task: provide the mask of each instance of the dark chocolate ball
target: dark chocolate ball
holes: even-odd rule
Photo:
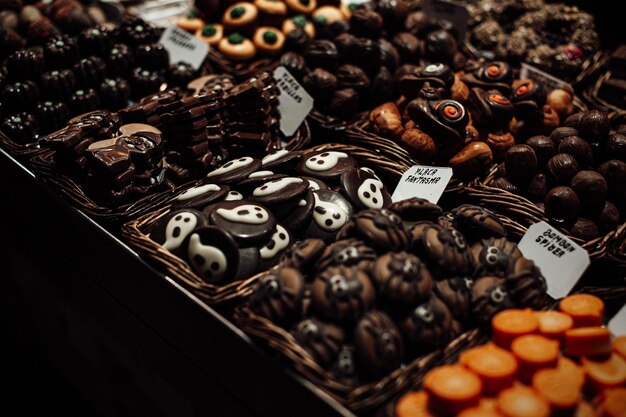
[[[568,187],[558,186],[548,192],[544,201],[546,216],[561,224],[570,225],[577,219],[581,208],[580,201],[574,190]]]
[[[403,62],[417,62],[419,58],[420,50],[420,41],[412,34],[408,32],[400,32],[393,37],[392,42],[399,54]]]
[[[537,169],[538,161],[537,157],[534,151],[529,145],[517,144],[508,149],[505,156],[505,167],[508,177],[512,179],[515,182],[522,182],[531,178],[535,173]]]
[[[381,53],[381,62],[383,66],[389,69],[389,71],[395,71],[400,63],[400,55],[398,51],[395,46],[384,38],[380,38],[378,41],[379,48]]]
[[[347,62],[357,65],[365,70],[369,74],[378,70],[381,64],[382,56],[379,43],[370,39],[361,37],[362,38],[356,38],[353,47],[349,49],[347,55],[344,57]]]
[[[619,133],[615,133],[610,135],[607,141],[604,146],[605,155],[609,158],[619,160],[626,163],[626,135]]]
[[[313,68],[320,67],[331,71],[336,68],[339,60],[339,56],[337,48],[334,43],[328,40],[313,40],[307,47],[304,54],[305,59],[308,65]]]
[[[567,117],[563,123],[563,126],[578,129],[582,118],[585,113],[583,112],[578,112]]]
[[[571,180],[580,170],[578,163],[572,155],[563,153],[559,153],[549,160],[546,166],[546,175],[550,184],[555,185],[569,185]]]
[[[580,239],[586,242],[593,240],[599,236],[599,231],[597,225],[592,221],[588,219],[580,217],[569,230],[571,235]]]
[[[335,91],[329,103],[329,113],[344,118],[352,116],[358,112],[359,104],[359,94],[352,87]]]
[[[568,127],[564,126],[565,127],[559,127],[553,130],[550,134],[550,138],[554,143],[558,147],[561,141],[566,138],[570,136],[579,136],[578,130],[572,127]]]
[[[337,80],[337,84],[339,89],[350,88],[362,94],[368,90],[370,86],[370,80],[363,70],[355,65],[347,64],[340,66],[335,73]]]
[[[369,94],[370,103],[378,104],[390,101],[395,97],[395,81],[393,76],[387,67],[381,67],[378,73],[372,78]]]
[[[532,179],[529,184],[527,188],[527,193],[532,201],[543,201],[548,190],[547,187],[547,180],[545,174],[541,173],[537,173]]]
[[[284,67],[298,80],[302,80],[305,74],[306,70],[306,64],[303,56],[295,52],[287,52],[280,57],[279,64]]]
[[[579,131],[584,138],[592,142],[602,142],[606,140],[611,128],[611,123],[607,114],[598,110],[593,110],[584,113],[580,120]]]
[[[599,231],[603,235],[607,234],[607,233],[616,229],[619,224],[620,214],[616,206],[612,202],[607,201],[604,206],[601,212],[596,221]]]
[[[593,165],[593,154],[592,149],[589,143],[583,139],[577,136],[568,136],[561,141],[558,149],[559,153],[566,153],[572,155],[576,160],[581,169],[586,169]]]
[[[365,37],[373,39],[376,39],[380,37],[383,27],[383,19],[381,15],[375,11],[362,8],[353,12],[350,21],[350,31],[355,35],[361,37]]]
[[[424,40],[424,55],[433,62],[440,62],[448,64],[451,64],[457,51],[457,43],[454,37],[446,30],[436,30],[429,33]]]
[[[491,186],[495,188],[497,188],[516,194],[520,195],[521,194],[521,190],[507,178],[506,177],[502,177],[494,180],[490,185]]]
[[[618,160],[610,160],[605,162],[598,167],[598,172],[606,179],[608,187],[608,195],[616,202],[623,198],[626,193],[626,163]]]
[[[307,33],[301,28],[296,28],[288,33],[285,37],[285,49],[291,51],[302,53],[304,52],[311,39]]]
[[[323,104],[329,101],[337,87],[337,79],[333,74],[321,68],[316,68],[315,70],[306,75],[303,79],[303,84],[305,88],[319,104]]]
[[[533,136],[526,141],[526,145],[530,146],[534,150],[537,157],[539,167],[544,167],[547,163],[550,158],[554,156],[557,152],[557,147],[554,141],[550,138],[546,136],[541,135],[537,136]]]
[[[607,198],[608,186],[605,178],[596,171],[585,170],[579,172],[572,178],[571,187],[577,194],[581,203],[583,210],[587,213],[599,213],[602,209]]]

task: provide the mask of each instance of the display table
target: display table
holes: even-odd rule
[[[0,174],[4,181],[0,194],[0,211],[4,220],[0,279],[2,303],[8,306],[7,324],[11,331],[10,337],[20,338],[30,344],[68,380],[92,407],[103,415],[145,415],[318,416],[350,416],[354,415],[314,386],[281,366],[279,362],[257,348],[245,334],[173,281],[152,268],[115,236],[63,201],[21,164],[0,149]]]

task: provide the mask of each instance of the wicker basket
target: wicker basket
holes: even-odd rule
[[[216,304],[228,301],[246,298],[251,293],[252,287],[264,273],[261,273],[247,279],[234,282],[220,286],[207,283],[197,275],[193,271],[185,261],[167,251],[148,237],[147,232],[158,220],[169,212],[169,205],[142,216],[123,225],[122,230],[122,237],[131,246],[167,274],[189,288],[192,292],[208,304]],[[352,146],[339,144],[326,144],[310,150],[335,150],[345,152],[356,158],[362,165],[372,167],[384,177],[398,179],[403,169],[396,164],[369,151]]]
[[[277,59],[267,58],[255,59],[250,61],[240,62],[232,61],[214,48],[211,48],[207,56],[204,68],[205,72],[210,73],[225,73],[234,76],[237,82],[243,81],[251,77],[260,72],[272,71],[277,67],[278,63]]]
[[[12,156],[22,161],[27,161],[37,156],[46,154],[50,150],[43,148],[36,142],[28,144],[20,144],[11,140],[8,136],[1,132],[0,133],[0,146],[8,152]]]

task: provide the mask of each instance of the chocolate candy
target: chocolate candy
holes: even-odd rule
[[[326,248],[326,243],[320,239],[313,238],[311,239],[307,239],[297,244],[292,247],[291,254],[289,258],[288,264],[308,275],[314,270],[317,269],[317,262]]]
[[[171,212],[157,221],[151,230],[149,235],[150,239],[161,245],[165,249],[176,255],[181,254],[180,249],[183,242],[197,227],[201,227],[206,225],[207,221],[204,215],[198,211],[190,209],[184,209]]]
[[[577,194],[581,204],[582,209],[588,213],[599,213],[603,208],[606,201],[608,190],[608,185],[604,177],[595,171],[586,170],[578,172],[571,180],[571,187]]]
[[[418,240],[414,242],[415,248],[419,254],[423,254],[422,259],[442,275],[463,275],[471,271],[473,266],[472,260],[468,246],[462,234],[454,228],[441,226],[432,224],[433,225],[426,225],[422,234]]]
[[[387,250],[401,250],[407,247],[410,240],[409,234],[400,218],[394,213],[386,209],[369,209],[362,211],[355,215],[352,221],[346,230],[347,234],[359,237],[376,248]]]
[[[353,322],[372,306],[375,298],[374,288],[366,272],[355,266],[349,267],[340,266],[328,268],[318,274],[311,287],[311,295],[312,307],[316,314],[325,319],[342,323],[348,323]]]
[[[338,232],[347,224],[352,214],[352,208],[348,200],[339,193],[331,190],[317,190],[311,192],[314,198],[313,216],[307,229],[304,234],[305,237],[318,237],[327,240],[332,240],[336,237]]]
[[[505,309],[513,308],[514,304],[510,296],[507,291],[506,280],[504,279],[491,276],[484,276],[475,280],[471,290],[472,298],[471,314],[474,319],[483,324],[489,323],[491,319],[496,313]]]
[[[515,181],[523,181],[532,178],[536,171],[538,163],[537,157],[534,151],[529,145],[517,144],[508,149],[505,156],[504,166],[506,170],[506,174]]]
[[[544,136],[538,135],[540,136],[534,136],[530,138],[526,141],[526,145],[530,146],[534,150],[537,160],[538,166],[545,166],[550,158],[552,158],[557,152],[557,148],[554,142],[551,138]]]
[[[580,239],[586,242],[591,241],[595,239],[599,236],[599,230],[596,224],[592,221],[588,219],[580,217],[576,221],[569,231],[571,235]]]
[[[391,197],[381,181],[376,176],[361,168],[346,170],[341,177],[341,181],[342,187],[353,206],[360,209],[378,209],[386,207],[391,203]]]
[[[304,296],[304,279],[298,270],[288,267],[282,267],[272,271],[267,275],[260,279],[254,288],[249,302],[250,308],[255,313],[278,323],[288,323],[293,322],[299,318],[302,312],[302,304]]]
[[[270,153],[262,158],[262,165],[263,169],[267,169],[276,172],[292,172],[296,165],[302,155],[302,151],[291,151],[284,149],[283,149]]]
[[[318,261],[317,268],[320,272],[332,266],[356,266],[364,270],[369,270],[373,261],[376,259],[376,252],[361,241],[354,239],[342,239],[325,248]]]
[[[435,293],[446,305],[455,318],[461,321],[465,321],[468,315],[471,302],[471,297],[470,288],[473,283],[472,281],[466,278],[459,278],[458,277],[438,281],[435,283],[434,288]]]
[[[329,109],[329,114],[341,117],[350,117],[356,114],[358,110],[360,97],[358,92],[351,88],[336,90],[331,98],[328,109]]]
[[[474,241],[479,239],[493,237],[503,237],[507,235],[506,228],[495,214],[479,206],[465,204],[455,208],[452,212],[454,219],[454,227],[467,236],[471,237]]]
[[[483,126],[496,131],[506,129],[514,114],[514,110],[513,105],[509,99],[497,90],[484,90],[480,88],[472,88],[470,92],[469,101],[469,109],[474,123],[480,126]]]
[[[355,349],[348,345],[342,347],[333,363],[331,364],[330,369],[334,379],[343,384],[349,386],[358,386],[360,383],[357,374],[357,367],[356,362],[357,362]]]
[[[203,226],[201,227],[196,227],[184,242],[181,247],[182,257],[187,260],[189,264],[197,275],[207,282],[213,284],[222,283],[226,281],[235,279],[238,268],[240,264],[240,255],[233,237],[227,231],[222,228],[210,226]]]
[[[276,265],[280,260],[281,256],[286,252],[295,241],[293,237],[289,232],[289,231],[279,224],[277,224],[276,229],[269,242],[259,250],[261,262],[261,269],[265,270],[272,266]]]
[[[310,176],[327,180],[337,179],[346,171],[352,168],[356,168],[357,164],[356,160],[344,152],[330,151],[318,151],[305,154],[297,166],[297,172],[302,175]]]
[[[568,187],[559,186],[552,189],[548,192],[544,201],[546,215],[557,223],[562,224],[569,225],[573,223],[579,215],[581,208],[580,200],[574,190]]]
[[[332,324],[322,322],[316,319],[305,319],[297,324],[291,332],[294,337],[303,348],[319,363],[323,365],[329,364],[337,355],[345,339],[345,335],[342,329]]]
[[[248,201],[242,200],[240,201],[227,201],[219,202],[205,209],[211,224],[219,227],[230,232],[238,243],[240,247],[245,247],[267,243],[270,239],[276,228],[276,220],[272,213],[263,207]]]
[[[229,191],[229,186],[219,186],[215,184],[200,184],[202,185],[197,185],[186,190],[175,198],[173,205],[173,209],[192,208],[201,210],[210,204],[223,198]]]
[[[337,79],[333,74],[321,68],[316,68],[303,77],[303,85],[308,93],[309,92],[314,99],[321,104],[327,103],[332,97],[337,86]]]
[[[606,113],[598,110],[592,110],[582,114],[577,128],[580,132],[582,136],[593,142],[604,142],[607,138],[611,128],[611,123]]]
[[[299,232],[306,226],[312,217],[315,204],[315,199],[312,193],[308,189],[303,197],[299,197],[294,200],[289,201],[281,207],[273,207],[273,208],[282,224],[289,230],[294,232],[298,231]],[[294,202],[298,204],[294,206]]]
[[[400,326],[406,342],[410,350],[417,351],[428,351],[446,345],[451,338],[452,315],[447,306],[437,297],[432,294],[429,299],[416,307],[411,312],[405,319],[401,321]]]
[[[331,41],[325,40],[313,40],[307,47],[304,53],[304,57],[309,67],[314,68],[319,67],[333,72],[337,65],[339,58],[337,47]]]
[[[36,118],[31,113],[22,112],[9,117],[3,120],[0,130],[8,136],[13,141],[17,143],[24,144],[30,143],[34,141],[39,130],[39,126]]]
[[[477,87],[484,89],[495,89],[507,97],[511,95],[512,72],[510,67],[507,63],[498,61],[485,64],[472,73],[466,74],[460,79],[471,88]]]
[[[521,80],[515,80],[512,85],[512,90],[511,100],[513,103],[515,110],[516,117],[520,119],[532,118],[537,116],[539,111],[541,110],[546,101],[546,93],[541,84],[536,83],[532,80],[528,79],[523,79]]]
[[[408,115],[421,129],[425,133],[442,141],[444,145],[452,146],[456,146],[463,142],[465,135],[465,129],[469,120],[469,116],[463,106],[459,102],[452,100],[428,101],[421,99],[417,99],[410,102],[407,107]]]
[[[568,136],[561,141],[558,147],[558,152],[568,154],[574,157],[581,169],[586,169],[593,165],[593,152],[589,143],[583,139],[577,136]]]
[[[426,266],[417,256],[404,252],[391,252],[377,258],[372,271],[372,275],[379,294],[393,303],[397,302],[410,306],[425,300],[430,296],[433,280],[432,276]]]
[[[238,159],[230,161],[206,175],[205,181],[209,182],[213,182],[217,184],[230,184],[235,183],[247,177],[261,167],[261,161],[250,157],[242,157]]]
[[[523,256],[515,243],[511,242],[504,238],[489,238],[476,243],[471,247],[471,252],[476,266],[475,277],[488,276],[505,277],[508,272],[509,266],[512,262]]]
[[[563,153],[559,153],[549,160],[546,166],[546,175],[549,182],[554,185],[569,185],[573,177],[577,174],[580,169],[578,163],[574,157],[568,154]]]
[[[383,377],[400,366],[404,357],[404,349],[403,342],[400,332],[392,320],[384,313],[380,311],[370,311],[363,316],[358,322],[355,329],[355,342],[356,352],[359,359],[360,368],[364,374],[373,379]]]
[[[511,262],[505,282],[506,289],[512,300],[519,306],[527,307],[535,309],[540,309],[545,305],[547,284],[538,267],[530,260],[523,257],[519,257]]]
[[[606,180],[608,188],[608,195],[617,202],[626,194],[626,163],[618,160],[610,160],[605,162],[598,167],[598,171]]]
[[[252,200],[265,205],[274,205],[296,198],[300,201],[300,197],[308,190],[308,183],[303,179],[296,177],[282,177],[284,178],[275,179],[255,188],[250,197]]]
[[[416,197],[411,198],[393,203],[387,208],[397,214],[403,220],[409,222],[415,222],[427,220],[432,221],[436,220],[443,212],[442,208],[435,204],[431,203],[427,200]]]

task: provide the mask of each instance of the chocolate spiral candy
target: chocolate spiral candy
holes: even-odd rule
[[[486,91],[480,88],[472,88],[469,99],[469,108],[474,122],[479,125],[485,125],[494,130],[503,129],[509,124],[514,114],[514,110],[512,102],[505,96],[497,90],[490,90]]]
[[[472,73],[464,75],[461,80],[471,88],[476,87],[486,89],[496,89],[506,96],[510,96],[511,92],[512,72],[510,67],[507,63],[499,61],[493,61],[495,62],[487,63]]]
[[[462,104],[456,101],[447,99],[436,101],[428,101],[421,99],[417,99],[410,102],[407,107],[409,116],[425,133],[447,144],[457,144],[463,142],[465,135],[465,129],[469,121],[469,117],[466,110]]]

